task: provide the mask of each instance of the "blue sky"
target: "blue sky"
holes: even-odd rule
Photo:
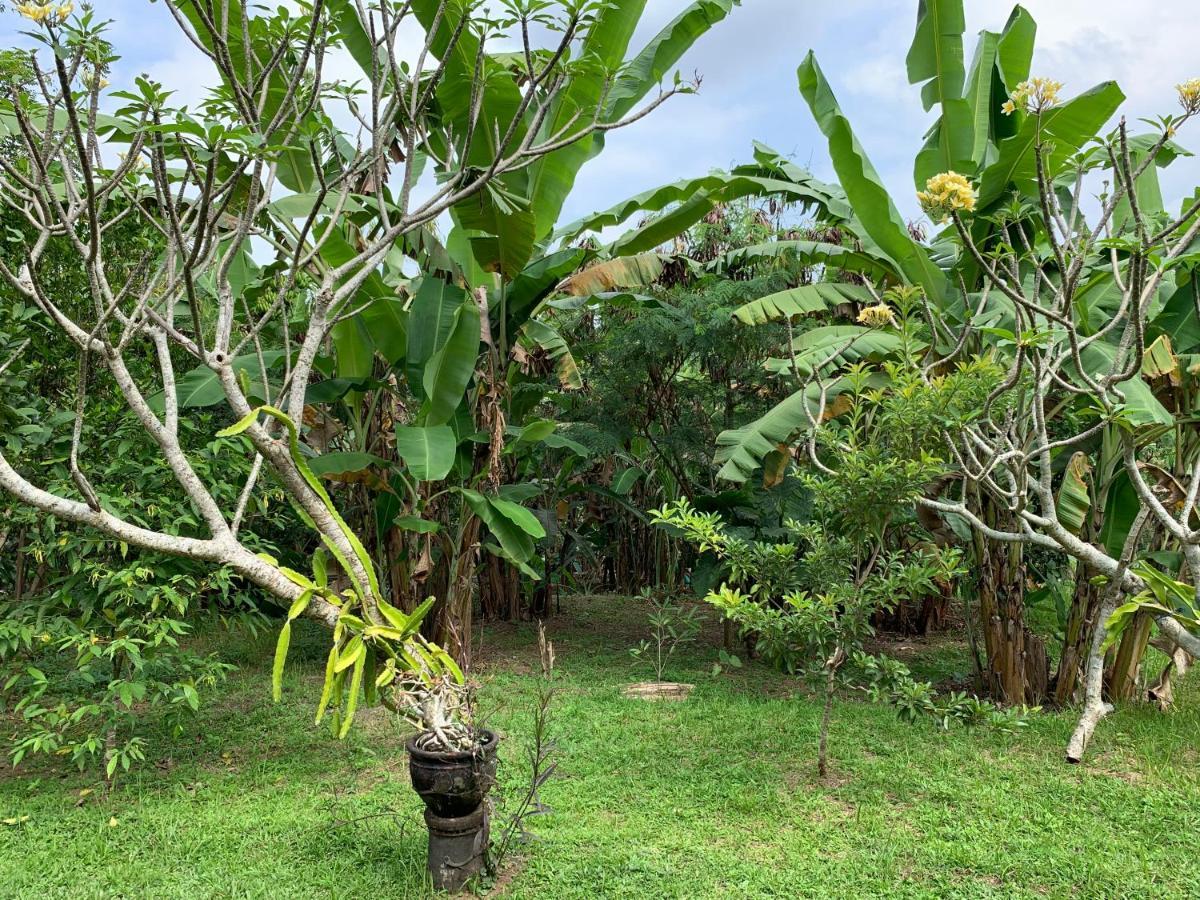
[[[744,0],[743,5],[701,40],[680,66],[687,74],[697,70],[705,79],[699,95],[675,98],[646,119],[609,137],[607,150],[585,169],[563,213],[567,221],[659,184],[747,161],[755,138],[791,155],[823,177],[833,177],[823,145],[797,90],[795,70],[808,49],[813,48],[866,149],[906,215],[917,215],[909,167],[929,120],[904,73],[904,59],[915,22],[916,0],[838,0],[834,3],[805,0]],[[1175,110],[1175,83],[1200,75],[1194,40],[1200,35],[1193,1],[1161,0],[1153,4],[1104,0],[1030,0],[1024,4],[1040,25],[1033,73],[1057,77],[1071,95],[1103,80],[1117,79],[1128,97],[1125,112],[1131,118]],[[110,36],[123,57],[111,79],[118,88],[142,70],[190,98],[213,80],[203,61],[180,35],[163,4],[139,0],[105,0],[98,8],[115,22]],[[1010,3],[967,0],[968,35],[982,28],[1000,29],[1012,8]],[[1164,173],[1164,194],[1173,201],[1200,182],[1200,163],[1195,158],[1179,160]],[[686,0],[649,0],[639,38],[646,39],[688,4]],[[0,17],[0,47],[26,42],[17,34],[22,23],[10,9]],[[1180,141],[1200,148],[1200,140],[1184,132]]]

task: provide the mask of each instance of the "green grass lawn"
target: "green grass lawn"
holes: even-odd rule
[[[561,773],[543,792],[552,813],[529,822],[536,835],[494,890],[517,898],[816,897],[1200,897],[1200,876],[1191,862],[1200,833],[1200,695],[1186,682],[1176,710],[1166,716],[1144,706],[1124,708],[1101,725],[1085,766],[1065,765],[1061,752],[1074,721],[1070,715],[1042,715],[1018,736],[901,724],[891,710],[850,699],[836,708],[831,746],[832,778],[818,780],[814,761],[819,705],[801,685],[759,665],[713,677],[718,633],[715,626],[673,666],[668,676],[697,684],[689,701],[676,704],[626,700],[620,687],[650,674],[626,652],[638,637],[642,613],[631,600],[573,598],[546,628],[557,649],[559,690],[552,725]],[[97,778],[47,766],[0,771],[0,818],[29,819],[0,829],[0,897],[171,897],[404,898],[429,896],[423,877],[424,832],[417,798],[408,790],[402,728],[385,715],[372,714],[342,743],[312,724],[326,637],[315,628],[295,637],[281,705],[269,702],[270,635],[220,648],[242,667],[181,739],[150,735],[160,756],[107,792]],[[513,798],[519,792],[538,673],[533,625],[486,628],[479,672],[489,724],[503,733],[501,789]],[[966,656],[953,640],[901,641],[896,651],[937,679],[965,673]]]

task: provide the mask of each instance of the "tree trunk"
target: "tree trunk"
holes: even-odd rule
[[[1105,675],[1105,682],[1110,700],[1115,701],[1132,699],[1136,694],[1142,659],[1149,640],[1152,623],[1151,617],[1144,613],[1138,613],[1122,635],[1111,665]]]
[[[1040,704],[1045,699],[1049,674],[1049,660],[1044,642],[1026,628],[1024,621],[1025,599],[1024,595],[1025,579],[1022,548],[1018,543],[994,541],[976,536],[979,575],[978,590],[980,617],[986,656],[984,676],[988,691],[996,701],[1009,704]],[[984,508],[997,527],[1006,528],[999,510]]]
[[[1097,615],[1100,608],[1102,591],[1100,587],[1091,583],[1095,572],[1079,561],[1076,570],[1075,589],[1066,625],[1062,653],[1054,681],[1054,705],[1061,707],[1071,704],[1075,699],[1081,685],[1081,677]]]
[[[507,561],[488,553],[481,578],[481,588],[480,607],[483,618],[506,621],[519,621],[523,616],[523,600],[519,570]]]
[[[452,562],[445,602],[440,607],[434,640],[453,657],[464,670],[470,667],[472,636],[475,574],[477,562],[480,520],[471,514]]]

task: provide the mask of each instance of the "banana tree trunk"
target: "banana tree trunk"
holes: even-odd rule
[[[1062,707],[1073,703],[1081,687],[1081,678],[1091,642],[1091,636],[1101,604],[1101,588],[1091,583],[1095,573],[1080,562],[1076,570],[1075,588],[1066,624],[1062,653],[1054,681],[1053,701],[1056,706]]]
[[[1040,704],[1045,698],[1048,684],[1049,660],[1044,642],[1029,631],[1024,622],[1025,598],[1025,574],[1021,544],[994,541],[976,536],[979,578],[979,608],[986,655],[984,674],[988,691],[999,702],[1011,704]],[[1001,512],[993,507],[986,510],[995,524],[1003,528]]]
[[[1105,678],[1110,701],[1128,700],[1136,696],[1142,660],[1150,637],[1152,622],[1151,616],[1140,612],[1122,635]]]
[[[439,610],[435,635],[435,641],[452,656],[465,671],[471,664],[471,639],[473,624],[474,588],[477,563],[480,520],[472,514],[464,527],[461,539],[457,545],[452,559],[446,597]]]
[[[492,619],[506,621],[519,621],[523,615],[523,594],[519,570],[506,560],[490,554],[487,557],[482,576],[481,597],[481,613],[485,619]]]

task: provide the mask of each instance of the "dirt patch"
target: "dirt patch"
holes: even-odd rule
[[[494,898],[504,896],[508,889],[525,868],[527,860],[523,857],[510,857],[489,888],[485,893],[477,895],[486,898]]]

